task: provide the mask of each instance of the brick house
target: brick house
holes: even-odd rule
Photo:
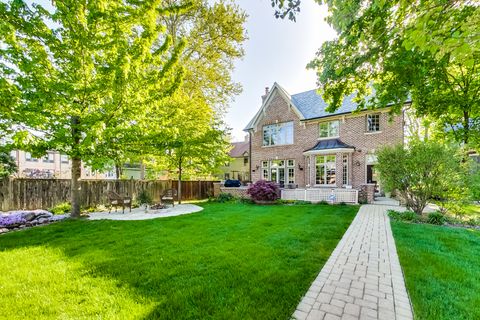
[[[404,114],[389,115],[389,108],[370,110],[356,111],[357,105],[350,96],[345,98],[340,108],[332,114],[325,110],[327,106],[321,97],[313,90],[291,95],[275,82],[271,90],[266,89],[260,109],[244,130],[251,134],[251,176],[253,182],[261,179],[275,181],[281,185],[318,188],[350,188],[359,189],[366,184],[378,183],[375,171],[375,151],[382,146],[404,143]]]

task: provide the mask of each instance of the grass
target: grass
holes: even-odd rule
[[[476,204],[469,204],[465,206],[465,210],[467,215],[473,218],[478,217],[480,217],[480,205]]]
[[[416,319],[480,319],[480,232],[475,230],[395,222],[391,223],[400,260],[405,275],[406,285],[413,304]]]
[[[8,234],[0,236],[0,285],[1,317],[12,319],[93,319],[288,319],[347,228],[359,207],[354,206],[305,205],[287,206],[259,206],[244,204],[228,204],[205,203],[203,212],[183,216],[141,221],[68,221]]]

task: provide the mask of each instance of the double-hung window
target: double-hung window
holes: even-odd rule
[[[280,145],[293,144],[293,122],[284,122],[286,123],[281,123],[269,125],[263,127],[263,146],[271,146]]]
[[[48,152],[43,158],[43,162],[46,163],[53,163],[54,161],[54,153],[50,152]]]
[[[32,156],[30,152],[26,152],[25,155],[25,160],[31,162],[38,162],[38,159],[33,157]]]
[[[335,121],[323,122],[319,124],[319,138],[323,138],[338,137],[339,135],[339,122],[340,121],[336,120]]]
[[[376,132],[380,131],[380,114],[376,113],[377,114],[371,114],[367,115],[366,120],[366,126],[367,132]]]
[[[327,155],[325,156],[316,156],[316,185],[336,185],[336,156],[332,155]]]

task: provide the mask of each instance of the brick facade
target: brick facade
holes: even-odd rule
[[[252,153],[251,157],[252,165],[252,182],[262,179],[262,161],[271,160],[286,160],[291,159],[295,160],[295,183],[300,187],[315,186],[315,155],[305,156],[304,152],[314,146],[319,140],[319,122],[339,120],[339,139],[345,144],[355,147],[355,151],[351,153],[336,152],[331,154],[336,156],[336,187],[343,187],[343,181],[342,158],[344,154],[348,154],[348,184],[357,189],[366,182],[366,175],[367,155],[373,155],[381,146],[403,143],[404,137],[404,123],[403,114],[391,116],[386,109],[369,113],[380,113],[380,131],[373,133],[366,132],[366,117],[369,112],[360,112],[353,114],[338,115],[317,120],[301,120],[296,110],[286,98],[278,92],[272,92],[272,95],[264,109],[261,116],[252,130]],[[263,126],[289,121],[293,121],[293,145],[263,146]]]

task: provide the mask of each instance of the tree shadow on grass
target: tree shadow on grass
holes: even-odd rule
[[[89,274],[116,280],[118,287],[125,287],[136,295],[153,302],[156,306],[150,312],[146,319],[183,319],[213,318],[217,319],[274,318],[288,318],[352,220],[357,208],[345,206],[326,211],[317,206],[265,208],[259,211],[258,207],[245,205],[233,207],[217,205],[199,214],[161,219],[138,221],[69,221],[9,234],[0,238],[1,251],[33,246],[44,246],[61,249],[67,257],[81,263]]]

